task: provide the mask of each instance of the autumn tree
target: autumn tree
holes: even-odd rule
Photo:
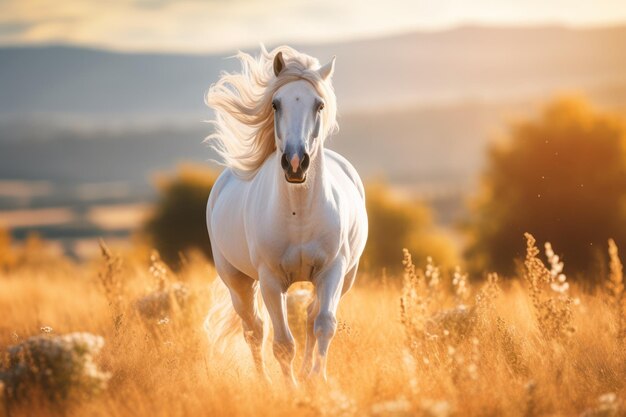
[[[424,205],[416,201],[394,194],[390,188],[381,182],[376,182],[366,185],[366,205],[369,223],[369,233],[368,240],[362,260],[362,268],[378,270],[385,268],[391,271],[401,269],[402,249],[406,248],[410,250],[417,264],[425,264],[427,256],[431,256],[438,264],[453,267],[456,263],[457,259],[455,247],[451,240],[437,230],[433,222],[431,211]]]
[[[569,272],[585,272],[596,266],[597,257],[606,251],[607,240],[614,237],[619,246],[626,246],[626,155],[624,149],[626,131],[622,122],[617,117],[595,110],[581,99],[558,99],[547,106],[538,118],[513,124],[505,141],[491,148],[483,178],[481,194],[474,203],[469,230],[470,243],[466,255],[469,262],[477,270],[487,269],[511,274],[514,269],[514,258],[523,256],[524,247],[523,232],[530,232],[541,242],[549,241],[563,258]]]

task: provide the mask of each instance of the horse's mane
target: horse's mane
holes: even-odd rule
[[[230,168],[240,178],[249,179],[253,177],[262,164],[275,149],[274,128],[274,116],[272,106],[272,97],[279,88],[292,81],[303,80],[310,82],[325,101],[325,105],[322,115],[322,125],[324,130],[322,140],[337,129],[336,114],[337,108],[335,95],[330,80],[324,81],[317,71],[320,67],[318,60],[287,46],[280,46],[269,52],[262,46],[260,55],[256,58],[240,51],[236,56],[243,66],[240,73],[222,73],[220,80],[209,88],[206,98],[206,104],[215,110],[215,119],[211,122],[216,130],[206,139],[222,159],[222,163]],[[278,52],[282,52],[285,66],[277,78],[273,70],[273,59]]]

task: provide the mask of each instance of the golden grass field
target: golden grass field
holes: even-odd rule
[[[530,239],[525,270],[517,280],[498,280],[494,274],[482,283],[470,283],[462,273],[442,273],[430,262],[416,260],[417,270],[405,252],[403,275],[362,274],[353,290],[340,303],[338,331],[330,348],[328,384],[302,384],[295,392],[285,387],[268,342],[265,355],[273,382],[268,386],[257,379],[242,337],[222,355],[211,347],[201,324],[211,302],[210,283],[217,275],[208,262],[193,257],[176,276],[148,254],[119,257],[111,252],[87,265],[76,265],[57,257],[25,256],[0,274],[0,347],[3,351],[36,335],[42,340],[74,332],[87,332],[104,337],[105,346],[93,359],[100,370],[87,370],[108,383],[88,392],[71,388],[62,397],[36,377],[25,381],[21,393],[13,392],[6,372],[0,415],[21,416],[63,415],[68,416],[409,416],[626,416],[626,352],[624,348],[624,291],[620,264],[614,250],[605,288],[584,292],[560,277],[560,261],[552,255],[548,262]],[[302,306],[295,303],[289,318],[302,353]],[[36,375],[47,372],[28,352],[20,358]],[[4,369],[8,369],[10,360],[5,354]],[[302,357],[296,356],[296,371]],[[70,377],[64,384],[76,383]]]

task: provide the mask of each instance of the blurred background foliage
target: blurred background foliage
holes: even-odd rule
[[[206,225],[206,204],[212,187],[217,177],[215,171],[207,167],[191,164],[185,164],[178,167],[177,171],[171,175],[159,175],[156,180],[159,196],[154,213],[148,220],[145,226],[145,231],[152,245],[160,252],[162,259],[172,267],[177,269],[180,265],[181,256],[194,249],[198,250],[211,260],[211,248]]]
[[[587,272],[597,267],[609,238],[614,238],[618,245],[626,245],[626,132],[623,121],[614,115],[597,110],[581,99],[569,97],[556,99],[547,105],[538,117],[510,124],[508,136],[490,148],[479,194],[473,202],[467,228],[469,240],[465,256],[473,271],[492,270],[510,274],[514,272],[514,258],[524,256],[523,232],[530,232],[541,242],[550,241],[570,272]]]
[[[403,196],[393,192],[391,188],[382,181],[376,181],[366,185],[366,202],[369,224],[369,233],[367,245],[363,255],[362,264],[365,269],[379,270],[383,268],[401,268],[402,248],[409,248],[415,259],[419,262],[425,261],[427,256],[432,256],[438,263],[448,266],[454,266],[458,261],[453,242],[434,226],[431,209],[416,201],[412,201]]]

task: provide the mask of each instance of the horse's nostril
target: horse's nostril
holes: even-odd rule
[[[281,167],[285,170],[287,170],[289,166],[289,162],[285,153],[283,153],[281,160]]]
[[[310,162],[310,157],[308,153],[304,153],[304,155],[300,165],[302,170],[305,171],[308,169]]]

